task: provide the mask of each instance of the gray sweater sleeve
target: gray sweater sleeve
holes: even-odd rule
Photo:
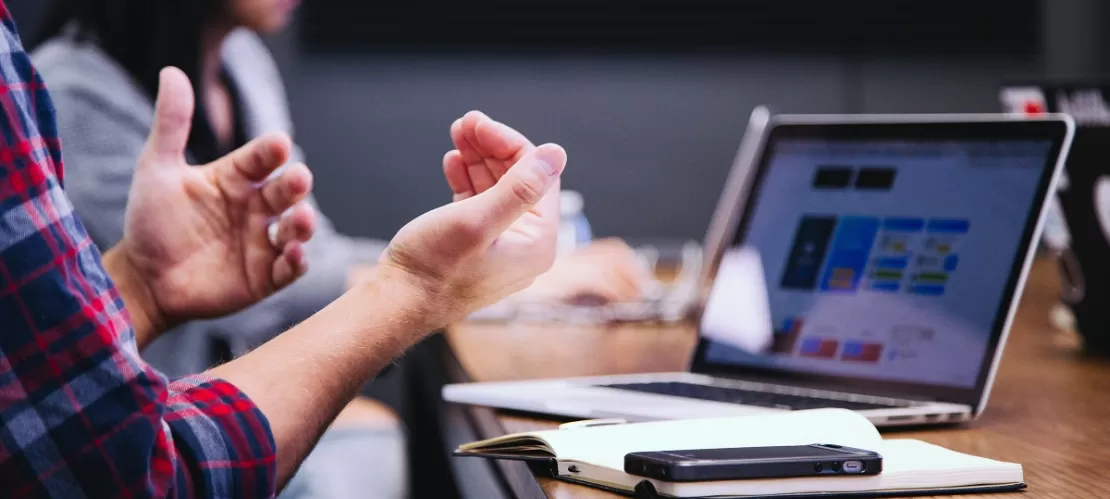
[[[319,214],[320,229],[308,246],[309,272],[290,287],[239,313],[216,320],[191,322],[169,332],[143,353],[148,360],[171,375],[194,373],[207,368],[211,358],[212,338],[224,338],[237,355],[271,338],[290,326],[303,320],[336,298],[343,292],[350,267],[358,263],[375,261],[385,243],[351,238],[338,233],[328,219]],[[106,250],[122,238],[125,210],[135,162],[143,147],[150,125],[133,119],[126,113],[116,112],[110,104],[87,92],[62,89],[53,93],[66,168],[67,192],[97,245]]]

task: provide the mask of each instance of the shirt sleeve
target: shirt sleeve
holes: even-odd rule
[[[7,9],[0,0],[0,286],[0,489],[5,497],[273,497],[275,484],[275,446],[266,418],[245,395],[227,382],[199,376],[170,381],[141,360],[123,301],[100,262],[100,256],[62,190],[62,161],[52,105],[43,83],[23,51]]]

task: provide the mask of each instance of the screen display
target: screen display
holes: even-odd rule
[[[761,262],[772,326],[766,341],[752,341],[750,328],[731,328],[725,321],[703,322],[704,358],[708,363],[960,388],[975,388],[999,311],[1010,303],[1006,292],[1031,214],[1055,144],[1049,139],[998,140],[888,139],[883,140],[784,138],[769,145],[762,180],[752,194],[747,221],[721,260],[727,262],[732,254],[756,251]],[[722,264],[705,309],[705,318],[741,306],[716,291],[746,277]]]

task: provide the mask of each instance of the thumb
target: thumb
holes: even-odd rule
[[[192,86],[187,76],[179,68],[167,67],[162,70],[159,76],[159,84],[152,129],[146,145],[148,152],[159,157],[176,159],[183,157],[188,141],[194,111],[195,101]]]
[[[480,204],[484,214],[483,220],[489,228],[493,238],[503,233],[518,219],[528,211],[535,209],[544,217],[557,215],[558,203],[554,196],[547,196],[558,181],[567,163],[567,153],[561,146],[554,144],[545,144],[538,147],[515,163],[495,185],[486,191],[472,198],[474,204]]]

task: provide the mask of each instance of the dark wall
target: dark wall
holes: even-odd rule
[[[932,50],[904,46],[893,52],[874,43],[832,49],[819,43],[806,50],[778,45],[768,50],[738,46],[641,51],[546,50],[525,44],[514,51],[477,49],[446,50],[409,45],[353,46],[338,51],[302,50],[297,28],[269,40],[287,78],[299,143],[305,148],[317,179],[317,194],[325,212],[347,233],[387,238],[407,221],[448,198],[440,173],[441,156],[450,146],[447,130],[451,121],[469,109],[480,109],[521,129],[537,141],[558,141],[568,148],[571,159],[565,186],[585,193],[587,213],[599,234],[639,238],[701,238],[751,108],[762,103],[782,112],[997,112],[996,87],[1004,80],[1041,75],[1090,74],[1107,66],[1102,31],[1106,9],[1098,0],[1041,0],[1035,44],[1014,42],[1016,46],[938,45]],[[20,23],[37,16],[43,0],[7,0]],[[950,32],[974,37],[976,33],[958,25]],[[835,2],[849,10],[865,2]],[[310,6],[339,0],[314,0]],[[771,7],[776,2],[752,2]]]
[[[347,232],[387,237],[406,221],[448,198],[439,167],[442,155],[449,147],[448,126],[468,109],[480,109],[518,128],[537,141],[556,141],[567,147],[571,160],[564,185],[586,195],[586,211],[598,234],[631,237],[701,238],[705,230],[751,108],[762,103],[782,112],[997,112],[996,88],[1002,79],[1037,74],[1036,62],[1019,60],[878,59],[859,62],[831,56],[687,55],[647,56],[527,55],[482,56],[377,54],[339,57],[317,56],[301,61],[290,82],[299,137],[317,174],[322,207]]]
[[[905,1],[896,8],[883,1],[754,0],[742,3],[701,0],[678,2],[659,0],[588,2],[580,0],[537,0],[526,5],[498,0],[476,0],[460,7],[432,0],[391,3],[319,0],[306,4],[300,35],[309,49],[290,72],[300,137],[317,172],[323,207],[346,232],[386,237],[406,221],[447,198],[439,170],[450,122],[469,109],[480,109],[518,128],[537,141],[555,141],[567,146],[571,159],[564,186],[584,193],[587,213],[598,234],[640,238],[699,238],[703,235],[751,108],[764,103],[781,112],[997,112],[996,88],[1003,79],[1039,75],[1039,3],[1028,1]]]

